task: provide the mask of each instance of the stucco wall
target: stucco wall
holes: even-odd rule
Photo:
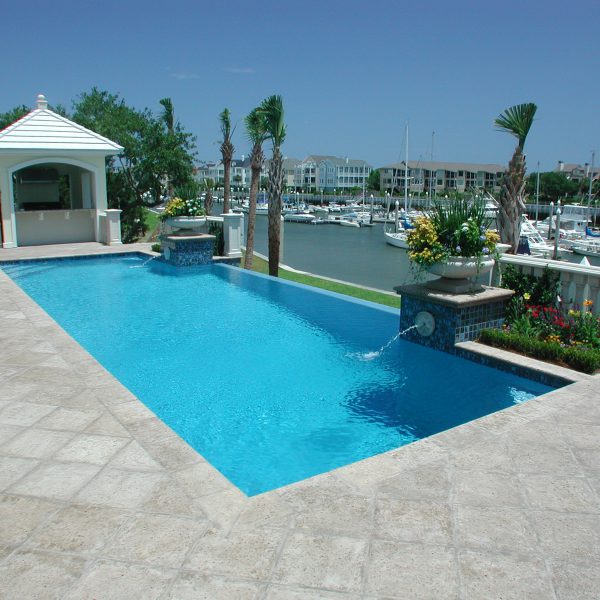
[[[12,154],[0,154],[0,186],[2,217],[3,247],[12,247],[26,245],[84,241],[98,241],[100,237],[98,213],[107,209],[105,169],[105,156],[83,152],[69,152],[53,155],[49,153],[16,152]],[[75,173],[77,167],[92,172],[92,193],[96,206],[90,230],[88,221],[79,221],[78,217],[67,219],[57,214],[55,218],[44,222],[26,217],[19,219],[19,228],[17,228],[17,216],[13,203],[12,173],[16,170],[41,163],[60,164],[71,173]],[[73,192],[73,206],[82,206],[82,194],[81,171],[70,180]],[[48,214],[55,211],[44,211]],[[24,236],[23,241],[18,236]],[[77,211],[69,211],[73,214]],[[18,230],[22,229],[20,235]]]
[[[90,210],[80,209],[78,210],[66,210],[32,211],[20,212],[16,214],[17,232],[19,246],[24,246],[95,241],[96,210]]]

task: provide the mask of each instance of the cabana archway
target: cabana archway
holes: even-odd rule
[[[20,246],[98,241],[98,218],[96,186],[98,174],[96,165],[84,162],[76,159],[52,157],[52,158],[31,160],[14,165],[9,171],[9,182],[13,208],[16,242]]]

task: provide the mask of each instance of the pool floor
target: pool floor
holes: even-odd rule
[[[399,340],[371,361],[364,359],[396,335],[399,312],[277,281],[224,266],[180,270],[154,262],[142,267],[145,257],[131,256],[125,258],[37,262],[3,269],[97,359],[156,414],[247,495],[258,494],[393,449],[549,391],[547,386]]]

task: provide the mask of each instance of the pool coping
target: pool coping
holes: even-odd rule
[[[147,461],[143,467],[112,458],[68,497],[35,486],[52,467],[92,469],[84,458],[66,460],[58,453],[39,459],[18,456],[20,435],[52,433],[44,416],[28,425],[0,445],[0,459],[39,462],[2,490],[3,501],[47,513],[19,539],[0,539],[0,582],[14,586],[11,576],[25,565],[62,574],[61,584],[73,597],[102,592],[118,574],[134,595],[150,581],[164,586],[165,594],[197,585],[225,586],[234,598],[247,588],[260,597],[300,597],[302,593],[337,594],[341,597],[413,597],[443,583],[436,597],[455,589],[457,596],[495,597],[507,589],[535,587],[540,596],[551,598],[580,587],[585,580],[597,581],[600,561],[589,536],[598,531],[598,493],[600,442],[588,435],[600,429],[599,376],[583,376],[579,381],[517,406],[511,407],[391,451],[249,499],[156,417],[19,288],[5,273],[0,273],[0,286],[5,293],[0,316],[16,347],[27,338],[52,348],[37,367],[7,352],[17,373],[0,375],[6,394],[0,420],[14,404],[22,412],[48,406],[50,418],[80,405],[80,412],[101,412],[119,426],[119,435]],[[54,524],[83,506],[120,514],[124,520],[99,549],[84,552],[68,550]],[[149,555],[132,545],[132,535],[143,536],[144,527],[153,523],[153,536],[169,536],[162,518],[187,551],[176,565],[162,555]],[[147,492],[136,504],[124,506],[127,489],[115,489],[111,498],[108,474],[138,478]],[[70,399],[56,396],[55,371],[81,383],[87,391]],[[521,535],[533,530],[535,543],[503,543],[507,522]],[[41,396],[33,400],[27,393],[11,397],[16,382],[32,384],[34,372]],[[61,436],[108,436],[95,421],[83,431],[60,430]],[[464,518],[476,528],[479,516],[488,517],[485,545],[463,523]],[[40,580],[21,578],[19,593],[39,591]],[[190,505],[181,508],[165,484],[171,482]],[[441,512],[450,511],[447,529],[440,527]],[[579,493],[557,493],[566,483]],[[69,560],[68,574],[57,562]],[[126,545],[129,554],[114,549]],[[560,527],[569,524],[569,537]],[[37,381],[48,373],[49,381]],[[509,521],[498,523],[503,514]]]

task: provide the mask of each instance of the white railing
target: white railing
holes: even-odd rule
[[[571,263],[546,259],[504,254],[500,259],[500,270],[503,265],[512,265],[524,274],[531,274],[540,277],[546,267],[560,275],[560,283],[559,294],[563,304],[583,307],[583,302],[590,299],[593,303],[591,309],[594,314],[600,315],[600,267],[587,266]],[[495,272],[495,281],[499,275]]]

